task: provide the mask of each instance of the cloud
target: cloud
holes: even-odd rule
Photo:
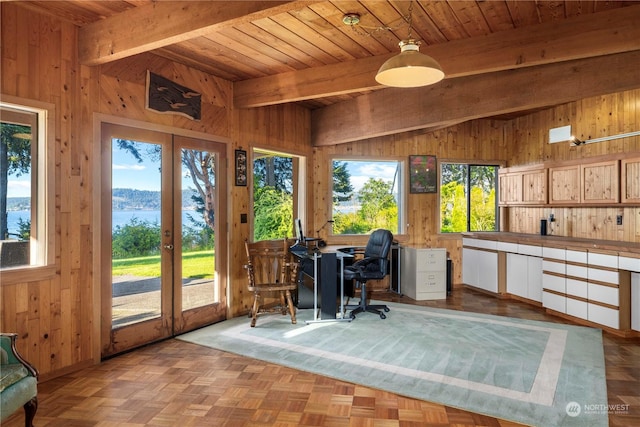
[[[113,170],[130,170],[137,171],[144,170],[147,168],[143,165],[129,165],[113,164],[112,167]]]
[[[7,197],[31,197],[31,185],[30,181],[24,180],[12,180],[10,179],[7,184]]]
[[[371,178],[381,179],[388,182],[393,181],[396,170],[397,162],[358,161],[347,161],[351,175],[351,183],[354,187],[356,191],[360,190],[365,183]]]

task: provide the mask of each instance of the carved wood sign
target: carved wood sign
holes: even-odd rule
[[[195,120],[200,120],[201,116],[201,94],[147,70],[147,91],[146,108],[157,112],[171,114],[180,114]]]

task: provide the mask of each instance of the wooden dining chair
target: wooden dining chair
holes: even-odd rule
[[[250,314],[252,327],[256,326],[257,318],[259,313],[280,311],[282,315],[286,315],[288,309],[292,324],[296,324],[296,313],[291,293],[297,289],[297,279],[298,263],[293,258],[289,251],[290,241],[286,239],[279,240],[270,240],[251,243],[245,241],[247,260],[246,268],[248,275],[248,289],[254,296]],[[272,307],[266,307],[262,301],[264,296],[279,296],[279,305]]]

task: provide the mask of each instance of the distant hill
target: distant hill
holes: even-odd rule
[[[160,210],[161,206],[161,193],[157,191],[138,190],[134,189],[116,188],[112,190],[112,210]]]
[[[132,189],[116,188],[112,190],[112,210],[160,210],[161,204],[161,193],[157,191],[140,190]],[[195,208],[196,204],[192,201],[192,196],[198,194],[194,191],[183,191],[182,207],[187,208]]]
[[[117,188],[112,190],[112,210],[160,210],[161,203],[160,192],[156,191]],[[21,211],[30,209],[30,197],[9,197],[7,200],[7,211]],[[198,194],[194,191],[185,191],[183,193],[182,208],[195,209],[196,205],[191,197]]]
[[[30,210],[31,202],[30,197],[11,197],[7,199],[7,211],[23,211]]]

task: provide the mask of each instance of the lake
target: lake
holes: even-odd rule
[[[130,222],[133,217],[137,218],[140,222],[145,221],[153,224],[156,222],[160,223],[160,211],[154,210],[129,210],[125,211],[113,211],[112,218],[112,231],[118,226],[123,226]],[[8,211],[8,228],[10,235],[18,232],[18,224],[20,217],[24,222],[30,219],[30,211]],[[189,214],[195,218],[198,214],[194,211],[185,210],[187,211],[183,211],[183,224],[191,224],[187,216]]]

